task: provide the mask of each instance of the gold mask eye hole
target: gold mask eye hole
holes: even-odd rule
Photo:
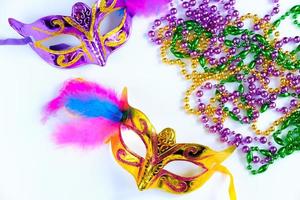
[[[164,170],[166,170],[178,176],[185,177],[194,177],[199,176],[207,171],[202,167],[195,164],[191,162],[180,160],[176,160],[178,161],[173,161],[168,163],[164,168]]]
[[[131,129],[123,125],[122,124],[120,129],[121,131],[121,136],[124,143],[125,146],[126,144],[126,148],[132,153],[144,158],[146,157],[146,151],[147,153],[146,147],[144,143],[137,133],[136,133]]]

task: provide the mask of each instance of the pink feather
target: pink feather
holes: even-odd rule
[[[103,144],[109,140],[111,135],[112,135],[119,131],[120,124],[109,121],[101,118],[95,119],[85,119],[75,120],[59,126],[58,127],[54,134],[54,139],[57,144],[62,145],[74,145],[83,148],[88,148],[86,147],[93,148],[99,146]]]
[[[170,3],[170,0],[124,0],[126,4],[126,6],[130,14],[131,13],[133,15],[141,15],[146,16],[158,14],[164,10],[168,8],[168,3]]]

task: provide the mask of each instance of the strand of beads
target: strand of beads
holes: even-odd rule
[[[209,132],[218,136],[221,142],[237,146],[245,155],[247,162],[247,168],[253,174],[258,174],[266,171],[269,165],[279,158],[289,155],[298,150],[300,141],[299,128],[296,123],[299,119],[300,97],[300,77],[298,71],[300,67],[299,55],[300,49],[300,36],[280,38],[277,28],[286,18],[291,17],[295,25],[299,27],[297,19],[300,13],[300,5],[295,6],[278,19],[271,23],[271,18],[279,13],[279,7],[278,0],[274,0],[274,6],[270,14],[266,14],[263,18],[249,13],[243,16],[239,16],[239,11],[234,8],[235,0],[205,0],[199,1],[191,0],[182,2],[179,6],[183,10],[184,16],[180,16],[178,8],[172,7],[167,15],[154,21],[154,25],[148,34],[152,42],[160,46],[162,61],[167,64],[178,65],[184,78],[191,83],[184,99],[184,107],[187,113],[194,114]],[[265,130],[259,130],[257,122],[263,120],[263,114],[268,110],[281,115]],[[245,135],[227,127],[225,122],[231,120],[242,126],[249,126],[256,136]],[[299,45],[291,51],[284,51],[283,47],[289,44]],[[254,25],[247,29],[243,26],[247,19]],[[286,128],[297,127],[286,134],[282,133]],[[286,102],[284,106],[280,106],[277,102],[282,99]],[[208,94],[214,94],[207,102]],[[270,87],[275,82],[276,86]]]
[[[270,164],[274,164],[272,163],[279,158],[283,158],[295,152],[300,150],[300,111],[297,111],[288,117],[287,117],[280,127],[273,135],[274,140],[279,148],[273,146],[268,149],[264,149],[257,147],[259,146],[252,147],[248,151],[247,156],[247,160],[248,164],[247,169],[251,170],[251,174],[256,174],[261,173],[267,170]],[[258,161],[259,157],[254,155],[255,153],[260,155],[258,156],[263,156],[265,160],[265,164],[256,170],[254,170],[252,164],[253,160]],[[282,136],[282,132],[288,128],[291,128],[294,127],[294,129],[289,130],[286,136]]]

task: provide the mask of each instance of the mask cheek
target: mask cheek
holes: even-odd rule
[[[162,189],[168,192],[177,194],[180,193],[185,193],[189,192],[189,187],[190,189],[189,183],[190,185],[190,180],[184,180],[184,178],[176,175],[165,170],[163,170],[161,176],[157,179],[156,183],[151,187],[157,187]]]
[[[167,164],[163,169],[160,175],[159,179],[157,179],[156,183],[156,187],[158,187],[172,193],[187,193],[192,191],[196,189],[197,178],[198,178],[204,175],[207,171],[207,169],[203,166],[199,164],[199,165],[196,164],[192,162],[181,160],[177,160],[179,161],[173,161]]]
[[[42,58],[51,64],[53,64],[58,67],[64,68],[68,68],[75,67],[79,65],[81,65],[81,63],[85,63],[85,54],[79,49],[72,51],[65,52],[59,49],[61,49],[69,46],[64,44],[59,44],[51,47],[51,49],[42,48],[36,44],[34,44],[33,48]]]
[[[122,45],[127,41],[127,37],[128,37],[126,33],[122,31],[118,31],[120,32],[114,33],[116,34],[108,38],[106,38],[105,42],[104,40],[104,45],[107,47],[109,47],[113,49],[113,50]]]
[[[79,51],[75,51],[67,54],[61,55],[56,56],[55,64],[60,67],[65,68],[69,68],[78,66],[82,64],[86,63],[84,53],[83,53]]]

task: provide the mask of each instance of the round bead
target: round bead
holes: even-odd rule
[[[161,24],[161,20],[157,19],[154,21],[154,25],[156,26],[160,26]]]
[[[155,37],[155,32],[152,30],[148,32],[148,36],[152,38]]]
[[[228,140],[228,136],[222,136],[220,139],[221,142],[227,142]]]
[[[250,144],[253,140],[250,136],[246,136],[248,137],[245,137],[244,142],[248,144]]]
[[[269,149],[269,151],[273,154],[275,154],[277,152],[277,148],[275,146],[271,146]]]
[[[183,2],[182,5],[183,8],[188,8],[190,6],[188,2]]]
[[[264,144],[267,143],[267,138],[263,136],[264,137],[262,137],[259,139],[260,143]]]
[[[203,123],[207,123],[208,122],[208,118],[206,116],[202,116],[201,120]]]
[[[236,133],[235,138],[237,141],[241,141],[243,137],[241,134],[237,134]]]
[[[244,153],[248,153],[250,150],[249,146],[243,146],[242,149],[243,154]]]
[[[259,163],[260,162],[260,158],[257,156],[253,156],[253,163]]]
[[[172,8],[170,11],[171,14],[174,15],[177,13],[177,9],[176,8]]]

